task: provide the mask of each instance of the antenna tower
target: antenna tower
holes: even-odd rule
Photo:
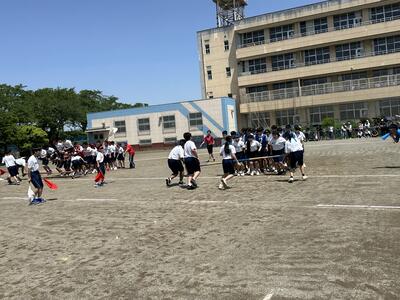
[[[247,6],[247,0],[212,0],[216,5],[217,27],[221,27],[228,26],[232,25],[235,21],[239,21],[245,18],[244,10],[245,12],[245,6]]]

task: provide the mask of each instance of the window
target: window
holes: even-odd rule
[[[393,36],[375,39],[374,40],[374,49],[375,55],[379,55],[396,52],[400,51],[400,35],[396,35],[398,36]]]
[[[306,79],[302,81],[302,86],[308,86],[312,85],[323,84],[327,83],[327,77],[322,77],[318,78]]]
[[[389,69],[380,69],[378,70],[373,70],[373,77],[378,77],[385,76],[389,75]]]
[[[267,67],[266,62],[266,58],[261,58],[257,59],[249,60],[249,72],[251,72],[251,74],[255,74],[262,73],[266,72]]]
[[[328,24],[327,17],[323,17],[325,18],[314,19],[314,30],[315,34],[323,33],[328,31]]]
[[[300,120],[298,115],[296,111],[294,109],[290,109],[288,110],[280,111],[276,111],[276,118],[277,126],[293,125],[298,124]]]
[[[295,82],[291,81],[290,82],[286,82],[274,83],[273,86],[273,90],[275,90],[291,88],[295,85]]]
[[[213,79],[211,66],[207,66],[207,76],[208,80],[212,80]]]
[[[152,145],[152,140],[150,139],[142,139],[144,140],[139,140],[139,145],[142,146],[148,146]]]
[[[205,52],[206,54],[210,54],[210,49],[209,40],[207,40],[203,43],[205,43]]]
[[[214,98],[213,93],[214,92],[209,91],[211,92],[207,92],[207,98],[212,99]]]
[[[368,113],[367,103],[359,102],[361,103],[356,103],[344,104],[340,105],[340,118],[342,121],[353,120],[358,120],[362,118],[367,117]]]
[[[249,117],[250,122],[249,126],[253,128],[258,128],[262,127],[265,128],[270,126],[270,114],[267,112],[262,112],[258,113],[251,113]]]
[[[398,115],[400,115],[400,99],[394,99],[392,100],[387,100],[381,101],[379,102],[380,110],[380,115],[388,117],[392,117]]]
[[[177,141],[177,137],[167,137],[165,138],[164,139],[164,143],[167,144],[175,144]]]
[[[361,12],[350,12],[343,14],[334,16],[334,26],[335,30],[339,30],[344,29],[351,28],[356,26],[362,22],[362,17]]]
[[[271,42],[274,42],[288,39],[294,36],[294,33],[293,24],[288,24],[290,25],[285,25],[272,28],[270,28],[270,38]]]
[[[307,28],[307,22],[303,21],[304,22],[300,22],[300,32],[302,36],[306,36],[308,31]]]
[[[357,57],[359,57],[363,55],[363,47],[361,43],[362,42],[354,42],[352,43],[344,44],[336,46],[336,59],[339,61],[353,59]]]
[[[356,80],[363,79],[367,78],[367,72],[355,72],[357,73],[342,74],[341,77],[341,81]]]
[[[115,134],[118,136],[125,136],[126,134],[126,124],[125,120],[121,121],[115,121],[114,123],[114,127],[118,129],[117,133]]]
[[[296,85],[296,83],[292,81],[290,82],[282,82],[273,84],[273,89],[272,94],[273,100],[284,99],[292,98],[293,97],[297,96],[297,92],[294,88]]]
[[[280,55],[273,56],[271,57],[272,61],[272,70],[275,71],[292,68],[295,66],[295,62],[294,60],[293,53],[289,53]]]
[[[265,92],[269,89],[268,88],[265,84],[264,86],[257,86],[247,87],[246,89],[246,93],[249,94],[256,93]]]
[[[305,59],[305,63],[307,66],[317,64],[321,64],[330,62],[330,51],[329,47],[325,47],[323,48],[319,48],[307,50],[306,49],[304,53]]]
[[[224,47],[225,51],[228,51],[229,49],[229,41],[225,40],[224,43]]]
[[[311,124],[316,125],[320,125],[325,118],[334,118],[334,111],[333,106],[319,106],[321,107],[316,107],[310,108],[310,120]]]
[[[203,122],[202,117],[202,113],[190,113],[189,116],[189,125],[191,129],[194,128],[198,129],[197,128],[201,127],[201,131],[202,130]]]
[[[370,20],[374,22],[375,23],[379,22],[388,21],[400,18],[400,3],[396,3],[396,4],[387,5],[378,7],[371,8],[370,11]]]
[[[150,133],[150,119],[148,118],[144,118],[142,119],[138,119],[138,127],[139,135],[145,135]]]
[[[226,75],[227,77],[231,77],[231,68],[230,67],[226,67]]]
[[[256,44],[261,44],[263,43],[265,39],[264,34],[264,30],[258,30],[260,31],[255,31],[242,34],[242,43],[243,45]]]
[[[169,115],[171,116],[163,116],[162,118],[163,130],[164,134],[166,132],[175,132],[176,128],[175,117],[174,115]]]

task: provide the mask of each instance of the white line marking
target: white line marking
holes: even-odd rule
[[[352,209],[350,208],[361,209],[400,209],[400,206],[385,206],[367,205],[332,205],[320,204],[315,207],[322,208],[347,208]]]
[[[262,299],[265,300],[271,300],[274,294],[273,292],[272,292],[268,294]]]

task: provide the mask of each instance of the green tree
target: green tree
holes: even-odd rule
[[[47,134],[44,130],[35,126],[31,125],[24,125],[22,126],[18,126],[15,132],[13,143],[20,149],[21,153],[27,153],[31,149],[37,147],[42,147],[49,142]]]

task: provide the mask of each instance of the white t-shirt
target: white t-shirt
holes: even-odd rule
[[[71,161],[78,161],[82,159],[81,156],[77,155],[73,155],[75,156],[72,156]]]
[[[97,152],[96,161],[100,163],[103,163],[104,159],[104,157],[103,153],[99,152]]]
[[[258,141],[254,140],[250,143],[250,152],[256,152],[261,148],[261,144]]]
[[[26,162],[24,158],[20,158],[15,160],[17,165],[25,167],[26,166]]]
[[[116,146],[114,145],[110,145],[109,148],[110,153],[116,153]]]
[[[186,142],[184,146],[184,158],[195,157],[195,158],[197,157],[193,154],[193,150],[197,150],[197,148],[194,142],[189,140],[189,141]]]
[[[39,170],[39,164],[37,159],[33,154],[28,160],[27,164],[28,168],[31,172],[34,172]]]
[[[222,146],[220,149],[220,153],[225,161],[226,158],[227,159],[233,159],[232,154],[236,154],[236,151],[234,146],[233,145],[229,145],[230,154],[229,152],[229,154],[225,153],[225,146]]]
[[[277,151],[285,149],[286,140],[282,137],[280,136],[277,138],[272,138],[269,143],[274,151]]]
[[[87,148],[86,146],[86,150],[84,147],[83,151],[84,157],[87,157],[92,155],[93,148],[92,150],[92,148],[88,146]]]
[[[60,142],[59,141],[56,145],[56,147],[59,152],[63,151],[64,147],[64,144]]]
[[[47,153],[50,155],[54,154],[55,150],[54,148],[50,147],[47,149]]]
[[[184,148],[183,150],[182,146],[178,145],[179,146],[176,146],[171,150],[169,154],[168,159],[179,160],[183,158],[184,156]]]
[[[301,142],[303,142],[305,139],[306,138],[303,132],[299,131],[300,132],[295,132],[297,139]]]
[[[239,141],[234,140],[232,144],[234,146],[236,153],[241,152],[245,149],[245,144],[241,138]]]
[[[12,167],[16,165],[16,163],[15,159],[13,155],[7,155],[3,157],[2,162],[2,163],[6,165],[7,168]]]
[[[97,156],[98,150],[94,147],[95,148],[91,148],[91,155],[93,156]]]
[[[47,156],[47,152],[44,148],[43,150],[42,148],[40,156],[42,158],[46,158]]]
[[[304,150],[303,147],[302,143],[296,138],[292,138],[288,140],[287,139],[285,146],[285,152],[288,153],[300,151]]]
[[[104,155],[110,155],[111,151],[110,150],[110,146],[105,146],[104,149]]]
[[[119,147],[118,149],[118,153],[121,154],[125,153],[124,152],[124,151],[123,147]]]
[[[65,140],[64,145],[65,148],[68,149],[73,147],[73,145],[71,141],[69,140]]]

